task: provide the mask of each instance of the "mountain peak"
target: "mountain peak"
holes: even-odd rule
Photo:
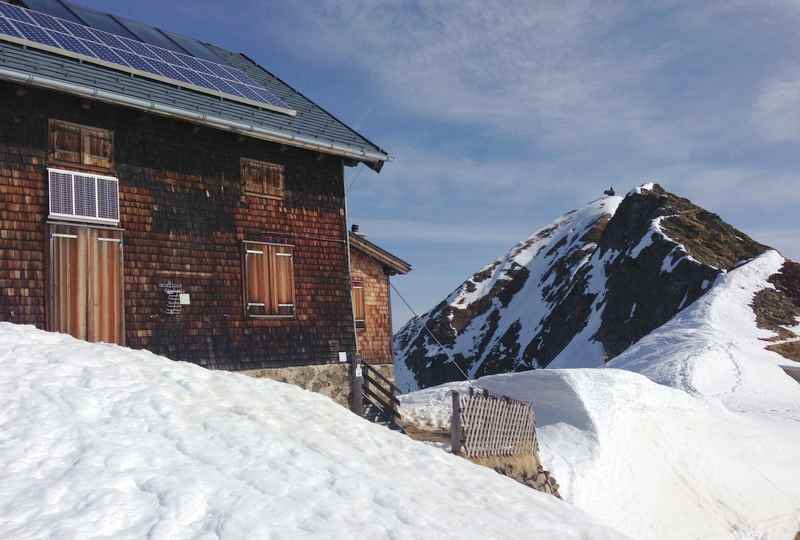
[[[453,361],[472,377],[544,367],[586,367],[603,365],[710,290],[718,276],[770,250],[722,220],[719,216],[669,192],[656,182],[648,182],[630,191],[625,197],[606,195],[564,215],[513,247],[508,253],[476,272],[429,312],[411,320],[394,336],[399,382],[407,389],[430,386],[462,378]],[[427,330],[435,334],[439,344],[430,337]]]

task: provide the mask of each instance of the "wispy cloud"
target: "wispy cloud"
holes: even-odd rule
[[[505,228],[490,228],[466,224],[441,223],[410,220],[384,219],[366,219],[359,222],[362,232],[367,234],[369,238],[380,240],[403,241],[416,241],[432,243],[482,244],[503,245],[507,244],[509,248],[530,235],[533,231],[525,230],[521,227]]]

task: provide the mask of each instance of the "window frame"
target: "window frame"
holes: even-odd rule
[[[366,289],[364,285],[364,280],[360,279],[351,279],[351,300],[353,303],[353,316],[355,327],[358,329],[366,329]],[[357,316],[358,310],[356,304],[356,296],[355,292],[357,288],[361,290],[360,299],[360,307],[363,318],[358,320]]]
[[[244,315],[245,319],[264,320],[292,320],[297,318],[297,290],[295,278],[294,258],[295,254],[295,245],[286,243],[254,241],[250,240],[242,240],[242,263],[243,279],[242,286]],[[272,289],[273,281],[271,272],[274,272],[274,263],[270,259],[285,255],[273,252],[273,248],[288,248],[292,251],[287,255],[291,257],[290,276],[292,304],[276,304],[278,308],[292,306],[292,314],[269,313],[263,314],[254,314],[250,312],[250,305],[261,305],[268,307],[263,303],[251,303],[249,296],[249,282],[250,266],[248,255],[250,251],[249,246],[262,246],[268,248],[266,276],[268,300],[272,298],[272,295],[277,294],[277,289]]]
[[[114,135],[113,130],[70,122],[54,118],[48,118],[48,146],[47,153],[48,163],[62,167],[74,169],[78,172],[113,173],[115,165],[114,154],[115,156]],[[69,130],[76,131],[79,139],[79,149],[72,152],[77,154],[78,161],[69,160],[59,156],[65,154],[70,151],[57,151],[56,146],[57,134],[60,127]],[[90,140],[92,136],[98,134],[106,138],[110,147],[110,152],[107,163],[100,163],[103,157],[90,154]]]
[[[271,162],[249,158],[240,157],[240,177],[242,185],[242,191],[245,195],[281,201],[285,199],[286,191],[286,165],[279,163]],[[249,189],[250,183],[245,172],[246,166],[254,166],[264,168],[273,168],[279,170],[280,186],[279,192],[272,192],[265,186],[263,187],[264,191],[260,192],[254,191]]]

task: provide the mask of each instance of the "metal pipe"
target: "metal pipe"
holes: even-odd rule
[[[388,161],[392,158],[388,154],[364,150],[357,150],[334,143],[320,142],[308,137],[287,133],[277,130],[186,110],[155,102],[121,94],[66,82],[55,79],[4,68],[0,68],[0,79],[61,91],[110,103],[139,109],[165,116],[191,121],[264,140],[370,162]]]

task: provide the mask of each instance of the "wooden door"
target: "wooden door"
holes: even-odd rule
[[[86,315],[86,241],[79,228],[68,226],[50,226],[50,261],[49,265],[50,289],[50,298],[48,314],[48,330],[70,334],[79,339],[87,339]]]
[[[91,341],[124,344],[124,318],[122,288],[122,231],[66,225],[51,225],[50,230],[51,243],[50,258],[50,299],[48,323],[49,330],[68,333],[77,338]]]

